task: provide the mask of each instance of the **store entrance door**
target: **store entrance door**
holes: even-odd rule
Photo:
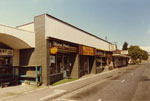
[[[87,57],[89,56],[85,57],[85,62],[84,66],[86,71],[86,74],[89,74],[90,69],[89,66],[89,57]]]
[[[63,62],[64,72],[64,78],[70,77],[70,64],[68,63],[70,63],[69,59],[70,61],[69,55],[63,54],[62,58]]]

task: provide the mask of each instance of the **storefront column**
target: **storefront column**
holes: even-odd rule
[[[19,66],[19,61],[20,55],[19,57],[20,51],[18,50],[13,50],[13,55],[14,53],[13,58],[13,60],[12,65],[15,66]]]
[[[12,62],[12,66],[19,66],[20,62],[20,51],[18,50],[14,50],[13,53],[14,54],[13,57]],[[19,75],[19,70],[20,69],[16,68],[15,69],[13,72],[15,75]]]
[[[69,77],[74,78],[79,78],[79,54],[77,54],[75,60],[71,73],[71,76]]]
[[[109,66],[109,57],[107,55],[106,60],[106,66]]]
[[[109,69],[109,65],[108,56],[106,56],[106,65],[104,71],[108,71]]]
[[[109,68],[110,70],[114,69],[112,56],[110,56],[110,63]]]
[[[46,28],[45,24],[46,26],[45,22],[45,18],[46,16],[44,15],[40,15],[42,16],[38,16],[34,18],[34,23],[35,27],[34,25],[35,33],[35,51],[34,49],[35,53],[35,60],[34,64],[37,65],[43,66],[42,67],[42,80],[43,84],[47,86],[50,85],[50,75],[49,60],[50,62],[49,55],[49,42],[46,38],[46,34],[45,36],[46,33],[45,26]]]
[[[94,57],[94,61],[91,71],[92,74],[96,74],[96,57]]]

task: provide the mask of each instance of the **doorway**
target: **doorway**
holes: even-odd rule
[[[70,58],[69,54],[63,54],[62,58],[62,62],[64,69],[64,78],[70,77]]]

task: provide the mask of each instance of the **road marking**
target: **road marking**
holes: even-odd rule
[[[100,101],[102,101],[102,99],[97,100]]]
[[[126,80],[125,79],[120,82],[123,83],[126,81]]]

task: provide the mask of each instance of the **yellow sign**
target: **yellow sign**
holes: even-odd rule
[[[52,54],[56,54],[58,51],[59,50],[55,47],[52,47],[50,50],[51,55]]]
[[[83,51],[83,55],[94,55],[94,49],[90,47],[84,46],[82,46]]]

